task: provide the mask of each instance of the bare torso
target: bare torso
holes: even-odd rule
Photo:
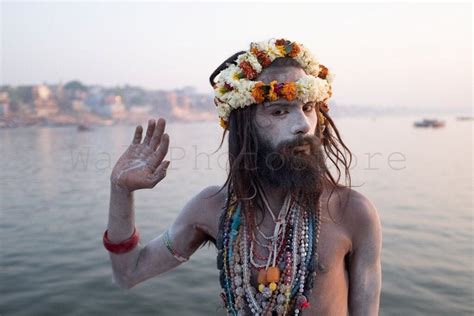
[[[319,265],[312,293],[309,298],[310,308],[304,310],[303,314],[308,315],[348,315],[348,308],[349,278],[348,274],[347,261],[352,249],[352,244],[348,224],[341,220],[342,208],[336,208],[335,195],[334,193],[329,202],[330,215],[328,211],[327,199],[328,195],[326,191],[323,195],[322,212],[321,216],[322,220],[318,247],[319,259]],[[215,240],[217,236],[219,227],[219,218],[223,211],[222,207],[225,202],[225,193],[222,192],[216,197],[215,202],[211,204],[216,206],[215,212],[215,216],[203,229]],[[265,234],[270,235],[273,231],[274,223],[267,213],[260,227]],[[252,273],[251,284],[257,288],[257,270],[252,266]],[[335,224],[331,217],[337,221]]]
[[[318,249],[319,257],[319,265],[313,290],[309,298],[310,308],[303,311],[304,315],[347,315],[349,310],[351,315],[378,315],[381,286],[381,267],[380,258],[382,243],[381,225],[377,210],[373,204],[361,194],[349,188],[337,188],[331,196],[326,185],[322,195],[322,219]],[[162,234],[150,241],[146,245],[136,244],[125,253],[109,252],[115,282],[121,287],[129,289],[146,280],[170,270],[182,263],[183,257],[188,258],[208,239],[217,240],[219,224],[226,198],[225,190],[218,192],[219,187],[208,187],[188,201],[171,226]],[[137,126],[132,143],[116,164],[111,175],[111,191],[108,228],[104,237],[108,235],[107,244],[118,244],[129,238],[135,230],[135,214],[133,204],[133,192],[140,189],[152,188],[165,177],[169,161],[163,161],[169,147],[169,135],[163,134],[166,122],[161,119],[156,122],[150,120],[145,138],[142,142],[142,126]],[[274,231],[274,223],[267,214],[260,225],[261,230],[268,236]],[[272,209],[282,204],[279,200],[286,194],[279,194],[275,189],[267,196]],[[256,286],[256,270],[252,270],[251,285]]]

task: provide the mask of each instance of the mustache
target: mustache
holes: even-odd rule
[[[320,139],[314,135],[302,135],[289,140],[283,141],[279,144],[277,145],[276,150],[278,152],[283,154],[288,155],[292,154],[295,147],[309,145],[311,149],[311,152],[314,152],[314,150],[317,146],[321,144]]]

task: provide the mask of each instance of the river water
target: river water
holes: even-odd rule
[[[134,126],[95,127],[91,132],[79,132],[73,127],[47,128],[36,127],[0,130],[1,228],[0,315],[225,315],[220,301],[215,248],[202,248],[186,263],[159,277],[148,280],[128,291],[118,288],[112,281],[112,273],[108,255],[102,245],[102,236],[107,224],[109,196],[109,176],[115,162],[131,141]],[[355,165],[351,171],[355,189],[368,196],[379,210],[383,231],[381,315],[470,315],[474,314],[473,297],[473,156],[472,122],[462,122],[446,116],[446,127],[439,129],[416,129],[412,127],[414,117],[380,117],[376,118],[341,118],[336,121],[344,139],[355,155]],[[167,178],[151,190],[142,190],[135,193],[136,221],[144,244],[158,235],[172,222],[189,198],[208,185],[222,184],[226,173],[226,147],[211,155],[218,147],[221,131],[215,123],[169,123],[167,129],[172,141],[168,158],[172,161]]]

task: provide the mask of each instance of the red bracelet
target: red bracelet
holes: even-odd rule
[[[126,240],[122,241],[121,243],[115,244],[111,243],[109,239],[108,240],[107,229],[105,232],[103,238],[103,243],[105,248],[110,252],[117,254],[122,254],[130,251],[134,248],[135,248],[139,241],[140,237],[139,233],[138,232],[134,226],[134,230],[132,236]]]

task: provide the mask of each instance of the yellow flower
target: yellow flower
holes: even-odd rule
[[[224,87],[226,86],[223,86],[219,88],[219,93],[222,95],[226,93],[227,92],[229,91]]]
[[[275,81],[270,82],[269,87],[270,85],[270,89],[268,93],[268,100],[270,101],[274,101],[278,99],[278,97],[274,90],[275,90],[275,86],[277,83],[277,81],[273,80]]]
[[[285,46],[283,45],[276,45],[277,50],[278,50],[280,55],[283,56],[287,55],[286,54]]]
[[[238,80],[242,78],[241,74],[237,72],[234,72],[230,75],[232,75],[232,80],[238,81]]]

